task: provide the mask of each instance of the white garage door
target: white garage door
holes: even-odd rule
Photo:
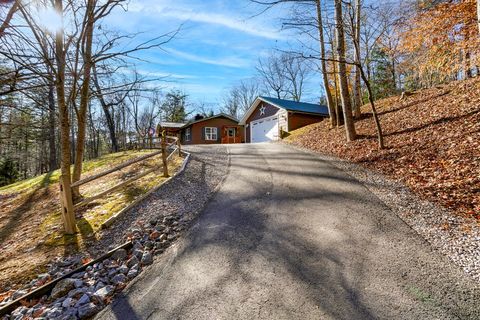
[[[279,136],[278,123],[278,116],[273,116],[275,117],[266,118],[251,122],[251,141],[252,143],[272,141],[278,140]]]

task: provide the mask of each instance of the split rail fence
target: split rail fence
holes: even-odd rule
[[[162,174],[165,178],[169,176],[168,169],[168,162],[175,153],[181,154],[181,146],[179,138],[164,135],[154,139],[159,142],[160,147],[154,148],[151,143],[148,149],[159,149],[159,150],[146,155],[135,158],[119,165],[113,168],[83,179],[71,184],[70,186],[66,185],[62,175],[60,178],[60,199],[62,210],[62,217],[66,233],[71,234],[76,232],[75,217],[74,210],[84,206],[113,192],[127,185],[162,168]],[[98,179],[132,165],[149,159],[158,155],[162,155],[162,164],[146,170],[135,176],[119,183],[113,186],[108,189],[97,194],[83,199],[74,205],[73,198],[73,190],[83,185],[94,181]]]

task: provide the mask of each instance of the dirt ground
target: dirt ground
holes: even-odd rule
[[[78,252],[88,254],[86,243],[93,241],[101,241],[97,232],[105,220],[126,206],[148,190],[165,180],[160,168],[158,174],[154,173],[148,175],[117,191],[102,199],[96,200],[87,206],[76,210],[77,225],[79,232],[72,236],[66,236],[62,234],[62,224],[59,209],[59,200],[58,171],[16,183],[12,185],[0,188],[0,252],[0,292],[15,288],[29,279],[46,270],[45,265],[52,260]],[[151,158],[147,161],[133,165],[82,186],[80,190],[83,196],[87,197],[103,191],[107,188],[161,163],[161,155]],[[128,151],[109,155],[98,159],[85,162],[83,178],[100,172],[128,160],[153,151]],[[179,157],[174,157],[169,168],[171,175],[178,169],[182,161]]]

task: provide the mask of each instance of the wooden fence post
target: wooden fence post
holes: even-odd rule
[[[163,171],[163,176],[165,177],[169,177],[167,163],[167,156],[166,151],[167,153],[166,146],[166,131],[164,130],[162,130],[162,134],[161,145],[162,153]]]
[[[181,141],[180,137],[176,138],[178,139],[177,141],[178,155],[181,156]]]
[[[74,210],[73,204],[72,193],[70,182],[65,179],[63,175],[60,175],[60,200],[62,213],[61,211],[62,220],[64,225],[64,232],[67,234],[73,234],[76,232],[76,228]]]

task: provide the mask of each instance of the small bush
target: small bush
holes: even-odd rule
[[[18,179],[18,172],[16,163],[10,158],[3,158],[5,159],[0,159],[0,187],[6,185],[10,184],[14,182]]]

